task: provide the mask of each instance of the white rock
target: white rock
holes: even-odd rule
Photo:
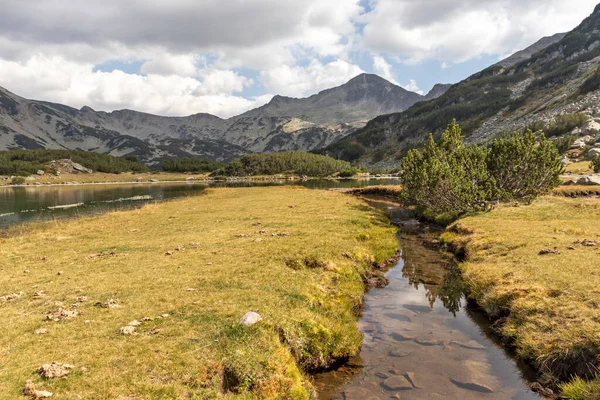
[[[257,313],[253,312],[247,312],[240,320],[240,324],[247,326],[250,326],[255,324],[258,322],[263,320],[261,316]]]
[[[590,159],[596,158],[595,157],[600,155],[600,148],[591,148],[587,153],[587,157]]]
[[[600,133],[600,122],[598,122],[594,120],[589,120],[583,127],[582,132],[587,135],[596,135],[596,134]]]

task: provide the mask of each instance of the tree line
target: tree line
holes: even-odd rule
[[[99,153],[75,150],[58,150],[37,149],[33,150],[20,150],[0,151],[0,175],[10,175],[25,176],[34,174],[39,170],[50,172],[45,164],[53,160],[68,159],[94,171],[107,173],[138,172],[148,171],[148,167],[138,161],[137,158],[130,156],[122,158]]]

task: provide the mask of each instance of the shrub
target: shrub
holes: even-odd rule
[[[180,159],[163,160],[162,167],[163,170],[169,172],[192,173],[197,173],[212,172],[224,167],[225,167],[225,164],[219,162],[197,158],[184,158]]]
[[[402,170],[400,183],[403,188],[400,197],[403,203],[415,206],[422,215],[429,219],[438,220],[440,215],[445,220],[453,219],[469,211],[487,210],[491,201],[502,200],[524,199],[528,201],[558,185],[562,167],[556,147],[542,135],[539,141],[530,130],[525,134],[515,133],[506,138],[496,139],[489,150],[476,145],[464,146],[460,128],[455,121],[450,124],[437,143],[430,137],[422,152],[412,149],[400,164]]]
[[[497,195],[499,199],[504,200],[522,199],[531,200],[540,194],[546,192],[560,184],[559,176],[563,170],[558,151],[554,144],[542,134],[539,142],[533,132],[528,131],[524,134],[516,133],[507,138],[494,140],[487,158],[487,167],[490,175],[496,183]]]
[[[432,135],[425,146],[422,153],[417,150],[411,150],[402,162],[401,167],[402,171],[400,183],[403,188],[400,199],[405,203],[417,206],[430,213],[438,214],[449,213],[463,213],[469,211],[482,209],[486,207],[486,201],[492,197],[494,189],[494,183],[487,172],[486,163],[487,150],[476,146],[464,146],[460,128],[454,120],[448,127],[436,145]]]
[[[13,177],[10,183],[12,185],[21,185],[25,183],[26,181],[24,177],[20,176],[15,176],[17,177]]]
[[[38,170],[45,170],[44,164],[52,160],[65,159],[69,159],[86,167],[95,171],[109,173],[118,173],[130,171],[135,172],[143,172],[149,170],[146,166],[136,161],[130,159],[120,158],[104,154],[84,151],[35,149],[37,150],[22,150],[0,151],[0,175],[23,175],[25,176],[33,174]]]
[[[594,173],[600,173],[600,154],[593,159],[591,163],[590,168],[593,169]]]
[[[315,154],[296,151],[266,154],[257,154],[247,155],[237,160],[232,161],[224,170],[218,172],[230,176],[250,176],[263,175],[286,174],[292,174],[312,176],[329,176],[340,173],[342,171],[349,171],[353,169],[349,162],[334,159],[330,157]]]

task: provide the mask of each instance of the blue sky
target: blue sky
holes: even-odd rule
[[[548,35],[571,30],[593,11],[597,0],[486,0],[285,0],[155,0],[148,2],[80,0],[76,2],[64,0],[4,0],[5,6],[0,16],[0,85],[22,96],[107,111],[126,108],[164,115],[186,115],[202,112],[229,117],[266,103],[274,94],[301,97],[344,83],[362,72],[375,73],[410,90],[426,94],[435,83],[455,83]]]

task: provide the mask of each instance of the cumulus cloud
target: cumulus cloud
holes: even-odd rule
[[[203,112],[214,114],[223,117],[229,117],[266,103],[270,98],[261,97],[249,99],[233,94],[242,90],[248,79],[230,71],[210,70],[197,72],[201,79],[176,75],[149,74],[145,76],[138,74],[129,74],[116,70],[109,72],[93,71],[93,64],[79,64],[57,57],[39,57],[35,56],[25,63],[0,60],[0,86],[9,87],[20,95],[31,98],[48,99],[73,106],[78,108],[87,105],[95,109],[109,111],[117,109],[129,108],[162,115],[187,115]]]
[[[486,1],[470,0],[373,0],[372,11],[363,16],[364,30],[363,45],[370,49],[395,55],[410,64],[416,64],[425,60],[434,59],[449,63],[459,63],[485,55],[501,56],[528,46],[542,37],[574,28],[583,18],[591,13],[597,0],[574,0],[567,2],[560,0],[492,0]]]

